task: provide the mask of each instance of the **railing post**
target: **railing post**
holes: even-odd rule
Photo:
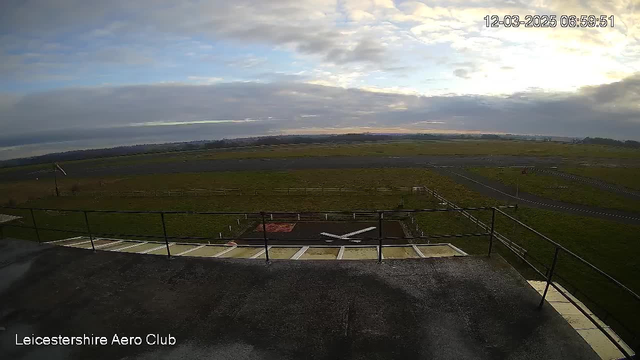
[[[266,232],[267,234],[265,219],[265,213],[263,212],[259,213],[261,214],[263,229],[264,246],[265,250],[265,254],[266,262],[269,262],[268,240],[267,236]]]
[[[36,220],[34,215],[33,208],[30,208],[30,212],[32,219],[32,220],[36,234],[39,245],[41,242],[41,240],[37,226]]]
[[[93,251],[95,252],[95,247],[93,239],[92,234],[88,220],[87,211],[83,211],[86,225],[88,234],[89,234],[90,239],[92,246]]]
[[[495,220],[495,216],[496,212],[495,208],[492,208],[492,215],[491,228],[489,242],[488,256],[490,256],[491,255],[493,238],[494,236]]]
[[[167,251],[168,259],[171,259],[171,256],[169,246],[168,239],[165,222],[164,214],[162,211],[161,214],[160,212],[163,229],[163,231],[166,247]]]
[[[547,279],[547,283],[539,305],[537,309],[541,309],[545,300],[548,289],[552,280],[552,278],[554,270],[557,260],[559,252],[559,247],[556,247],[556,248],[552,264],[551,265]]]
[[[378,214],[378,219],[379,227],[378,238],[379,242],[378,247],[378,262],[381,263],[382,259],[382,212],[379,211]]]

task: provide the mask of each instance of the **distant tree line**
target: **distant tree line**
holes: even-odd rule
[[[170,152],[187,151],[209,149],[218,149],[281,145],[337,143],[353,143],[398,140],[423,140],[481,139],[492,140],[531,140],[552,141],[551,137],[513,135],[509,134],[505,135],[487,134],[476,135],[468,134],[382,134],[360,133],[351,133],[338,135],[290,135],[229,139],[210,141],[202,141],[156,144],[147,144],[98,149],[70,151],[25,158],[0,161],[0,167],[6,167],[88,159]],[[589,144],[596,144],[634,148],[640,148],[640,142],[630,140],[622,141],[598,137],[592,138],[588,137],[581,140],[574,140],[574,143]]]
[[[594,144],[601,145],[616,146],[632,148],[636,149],[640,149],[640,142],[631,140],[621,141],[608,138],[594,137],[595,138],[587,137],[583,139],[576,142],[578,143],[585,144]]]

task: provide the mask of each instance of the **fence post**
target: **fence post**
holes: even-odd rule
[[[496,213],[495,208],[492,208],[492,213],[491,228],[489,242],[488,256],[492,255],[491,254],[493,237],[494,237],[495,219],[495,215]]]
[[[88,220],[87,211],[85,211],[87,210],[83,211],[86,225],[88,234],[89,234],[90,239],[92,246],[93,251],[95,252],[95,247],[92,234]]]
[[[267,233],[265,219],[265,213],[263,212],[259,213],[261,214],[263,228],[263,232],[264,244],[266,261],[268,264],[269,260],[268,241],[268,239],[266,233]]]
[[[378,236],[379,242],[378,247],[379,251],[378,252],[378,262],[381,263],[382,259],[382,212],[378,212],[378,217],[379,229]]]
[[[30,212],[32,219],[32,220],[36,234],[39,245],[41,243],[41,239],[39,233],[36,222],[33,210],[33,208],[30,208]]]
[[[559,247],[556,247],[556,248],[552,264],[550,268],[549,273],[547,279],[547,283],[539,305],[537,309],[541,309],[545,300],[548,289],[552,280],[552,278],[554,270],[557,260],[559,252]]]
[[[171,257],[168,240],[165,222],[164,215],[163,211],[162,213],[161,211],[161,218],[162,222],[163,230],[164,237],[167,251],[168,259],[171,259]]]

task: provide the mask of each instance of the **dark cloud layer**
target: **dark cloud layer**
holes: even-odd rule
[[[22,97],[0,95],[0,148],[29,146],[29,151],[44,152],[54,148],[53,144],[65,144],[65,148],[73,148],[75,143],[92,144],[96,147],[125,144],[196,140],[288,133],[294,131],[298,133],[321,129],[361,128],[371,131],[403,130],[408,131],[470,131],[545,134],[572,136],[603,136],[624,139],[640,140],[640,74],[616,83],[584,88],[575,93],[520,93],[505,97],[479,96],[415,96],[295,83],[229,83],[210,85],[193,85],[175,84],[67,89],[27,95]],[[17,150],[11,152],[11,157],[24,155]],[[214,120],[218,123],[201,123]]]

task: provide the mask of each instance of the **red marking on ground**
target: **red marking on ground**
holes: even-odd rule
[[[266,229],[268,233],[287,233],[292,231],[295,225],[295,223],[270,223],[266,224]],[[258,225],[255,231],[259,232],[263,232],[263,227],[261,223],[260,225]]]

